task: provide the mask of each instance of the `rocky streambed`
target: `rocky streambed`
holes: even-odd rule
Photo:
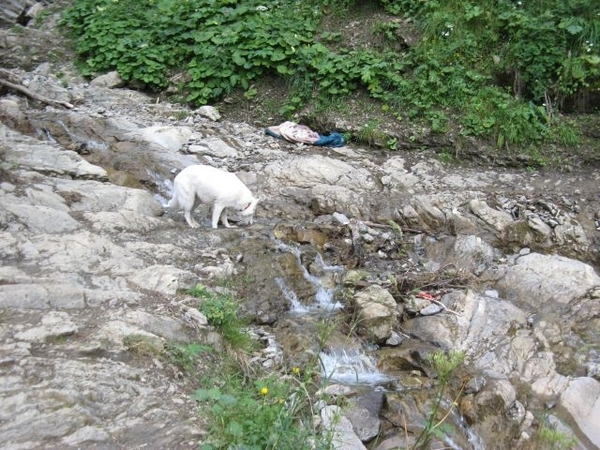
[[[558,431],[575,448],[600,449],[600,287],[598,242],[600,223],[600,175],[592,169],[563,173],[442,164],[429,152],[388,153],[353,145],[332,149],[292,144],[266,136],[260,126],[229,122],[211,107],[192,111],[122,87],[114,74],[87,83],[75,76],[59,81],[51,64],[45,63],[30,71],[12,71],[27,90],[59,103],[40,103],[9,90],[0,99],[0,318],[0,444],[5,449],[61,448],[195,448],[206,439],[205,415],[191,398],[193,387],[172,363],[134,351],[140,337],[159,348],[173,342],[216,342],[215,334],[195,309],[195,300],[184,291],[200,282],[211,287],[231,279],[255,330],[267,344],[254,355],[254,362],[276,373],[284,360],[300,365],[316,351],[366,378],[352,383],[331,375],[331,395],[345,396],[352,407],[342,411],[346,428],[338,431],[337,448],[409,448],[427,420],[437,381],[426,356],[438,349],[465,353],[465,364],[453,382],[446,406],[454,429],[433,445],[469,449],[543,448],[538,431],[544,426]],[[197,211],[204,227],[190,230],[180,212],[163,209],[175,171],[200,162],[236,172],[260,199],[253,227],[211,230],[206,209]],[[325,316],[335,325],[325,343],[316,341],[314,323]],[[291,312],[298,303],[309,311],[302,314]]]

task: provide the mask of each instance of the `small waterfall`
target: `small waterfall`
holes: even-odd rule
[[[89,149],[98,150],[106,150],[109,148],[108,144],[102,142],[98,142],[91,140],[89,140],[84,143]],[[61,121],[56,122],[59,124],[71,139],[74,142],[81,142],[83,143],[81,139],[70,131],[66,125]]]
[[[456,408],[453,407],[450,415],[451,421],[457,428],[461,429],[467,439],[473,450],[485,450],[485,443],[466,422],[463,416],[459,414]],[[451,448],[455,450],[462,450],[463,447],[454,442],[450,436],[446,435],[444,438],[444,442]],[[446,408],[450,408],[452,405],[446,405]]]
[[[321,370],[323,377],[331,382],[346,384],[355,384],[374,386],[392,382],[393,378],[381,373],[377,368],[375,359],[359,350],[338,349],[330,352],[321,352],[319,356]],[[276,278],[276,282],[285,297],[291,304],[290,312],[295,314],[326,313],[333,314],[344,306],[339,302],[334,302],[333,298],[335,290],[326,288],[319,277],[312,275],[301,262],[301,250],[297,247],[278,242],[278,250],[288,252],[295,256],[304,278],[316,287],[314,303],[310,305],[303,305],[293,291],[282,278]],[[326,265],[322,256],[319,252],[315,258],[315,262],[323,272],[340,272],[344,269],[339,266]]]
[[[286,299],[288,299],[292,304],[291,312],[306,312],[321,312],[332,313],[344,307],[340,302],[333,302],[333,297],[336,290],[326,288],[319,278],[309,273],[301,261],[301,253],[298,247],[292,246],[279,242],[277,248],[281,251],[289,252],[295,256],[299,266],[302,270],[303,278],[315,286],[316,290],[315,297],[315,303],[312,305],[302,305],[294,292],[289,289],[283,280],[276,281]],[[326,265],[320,253],[316,255],[315,261],[323,271],[338,272],[343,271],[342,267]]]
[[[383,374],[377,369],[375,359],[358,350],[350,350],[340,349],[327,353],[321,352],[319,356],[323,376],[330,381],[345,384],[379,385],[393,381],[393,378]]]
[[[305,314],[309,312],[309,309],[300,302],[295,292],[291,290],[283,278],[279,277],[274,280],[281,290],[285,298],[289,301],[291,305],[290,312],[296,314]]]
[[[150,177],[156,186],[158,191],[158,192],[154,194],[154,198],[161,203],[162,206],[165,207],[170,199],[173,191],[173,182],[170,178],[165,178],[154,172],[148,171]]]

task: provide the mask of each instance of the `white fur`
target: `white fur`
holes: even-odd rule
[[[173,187],[173,195],[166,207],[183,209],[186,221],[193,228],[200,227],[191,215],[201,203],[212,204],[212,228],[216,229],[220,218],[224,226],[228,228],[235,227],[228,222],[226,208],[238,210],[246,224],[253,224],[253,216],[258,199],[255,198],[247,187],[235,174],[205,165],[194,165],[185,168],[175,177]]]

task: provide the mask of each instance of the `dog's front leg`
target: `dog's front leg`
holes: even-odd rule
[[[219,220],[220,218],[225,228],[234,228],[234,226],[229,224],[225,207],[218,203],[213,204],[212,219],[212,228],[217,230]]]
[[[227,209],[223,209],[222,213],[221,214],[221,221],[226,228],[235,228],[235,226],[230,224],[229,225],[227,214]]]
[[[224,207],[218,203],[214,203],[213,205],[212,216],[212,226],[213,230],[218,228],[218,224],[222,211],[223,213]]]

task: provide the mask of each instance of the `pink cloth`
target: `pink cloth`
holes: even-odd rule
[[[294,122],[287,121],[276,127],[270,127],[271,130],[281,135],[286,140],[292,142],[297,142],[309,144],[312,144],[320,139],[320,135],[305,125],[300,125]]]

